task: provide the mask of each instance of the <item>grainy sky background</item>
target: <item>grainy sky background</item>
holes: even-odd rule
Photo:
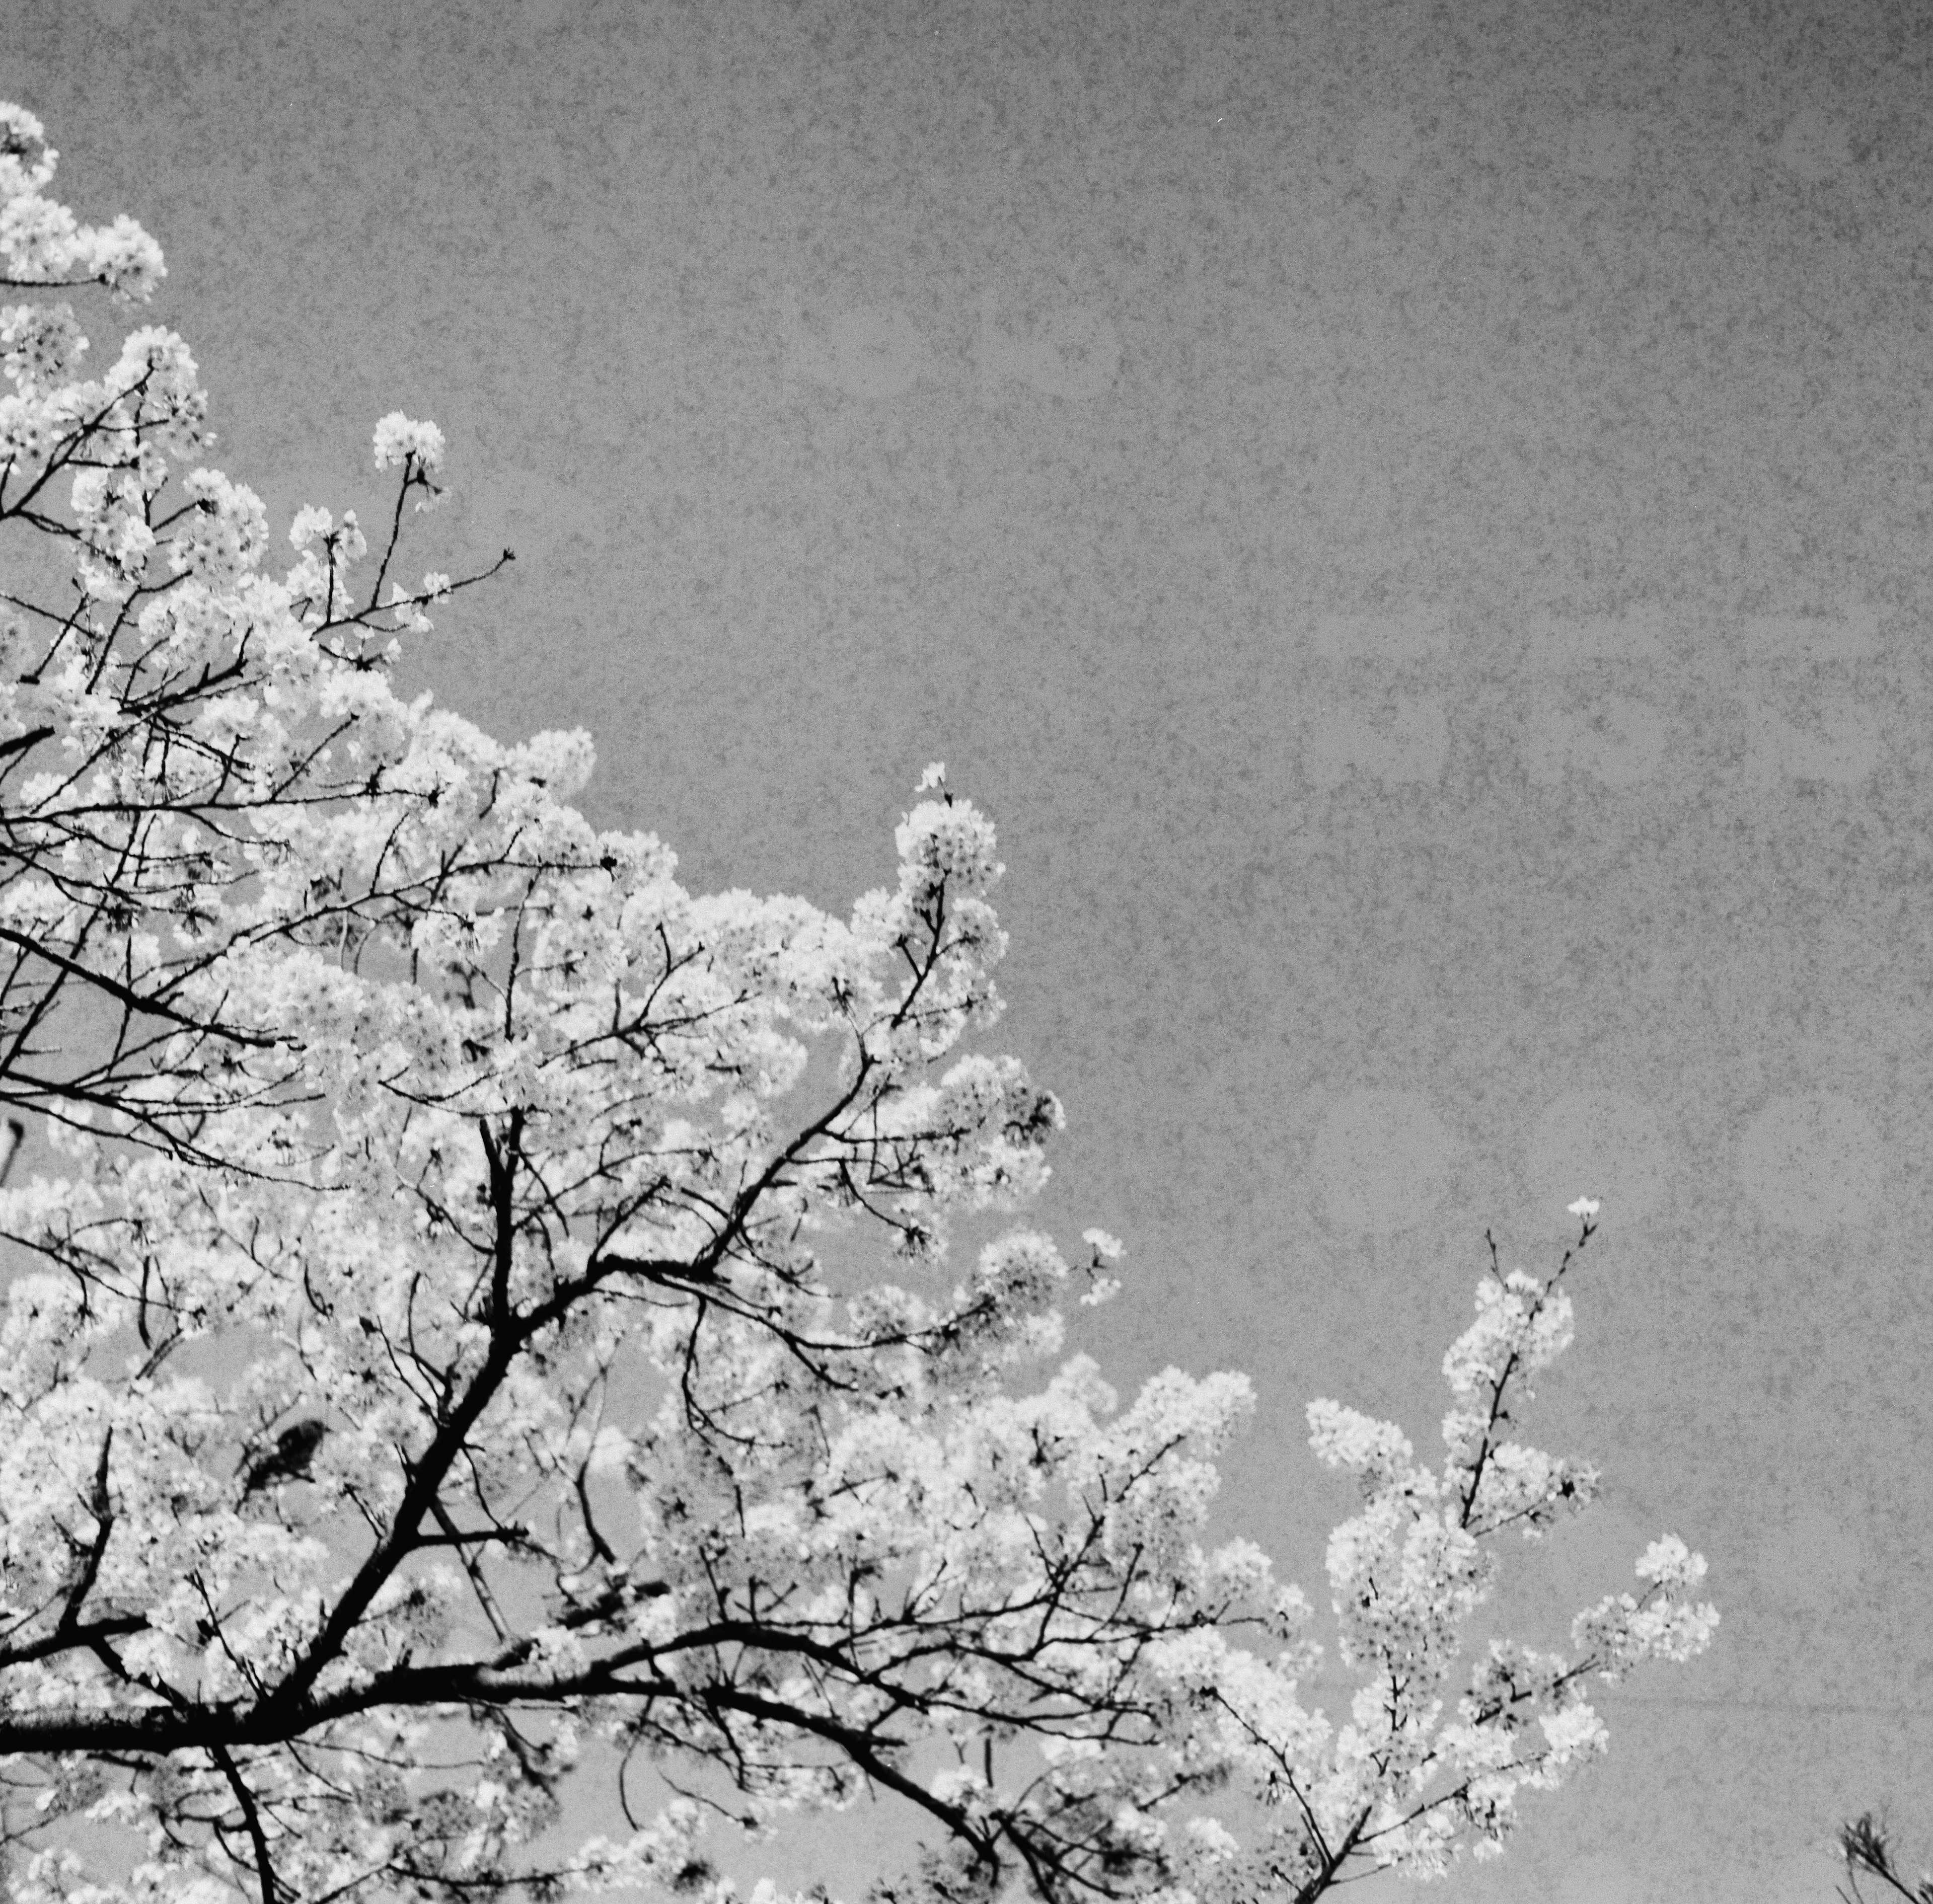
[[[1908,1845],[1933,1858],[1928,1278],[1928,299],[1933,275],[1933,12],[1917,5],[1443,4],[496,0],[0,0],[0,92],[38,111],[65,155],[59,188],[88,218],[132,212],[162,241],[173,274],[155,314],[189,337],[215,396],[220,462],[271,504],[376,505],[368,432],[394,407],[443,424],[456,492],[412,568],[516,548],[515,570],[413,650],[407,677],[504,736],[581,724],[600,748],[591,813],[674,843],[691,884],[796,890],[836,909],[891,875],[891,827],[933,758],[1003,827],[1010,1012],[1000,1038],[1064,1097],[1071,1121],[1042,1215],[1067,1242],[1098,1221],[1129,1243],[1129,1288],[1081,1338],[1125,1386],[1166,1362],[1248,1368],[1261,1396],[1223,1515],[1326,1602],[1321,1542],[1350,1499],[1307,1455],[1301,1410],[1318,1393],[1393,1413],[1434,1445],[1443,1347],[1465,1322],[1490,1226],[1511,1262],[1549,1263],[1577,1194],[1603,1197],[1604,1229],[1577,1287],[1580,1337],[1529,1422],[1533,1440],[1604,1464],[1607,1503],[1547,1549],[1512,1552],[1516,1629],[1548,1643],[1667,1526],[1707,1553],[1725,1623],[1708,1658],[1604,1695],[1612,1757],[1529,1812],[1514,1851],[1435,1894],[1546,1904],[1793,1904],[1832,1896],[1834,1822],[1888,1800]],[[812,1866],[847,1882],[867,1865],[863,1820]],[[122,324],[89,306],[98,351]]]

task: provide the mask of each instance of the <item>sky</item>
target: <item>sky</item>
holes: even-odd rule
[[[1552,1266],[1581,1193],[1604,1206],[1575,1287],[1579,1335],[1525,1425],[1532,1440],[1603,1467],[1603,1505],[1547,1546],[1506,1553],[1513,1629],[1549,1644],[1667,1527],[1706,1554],[1724,1626],[1706,1657],[1601,1694],[1611,1755],[1527,1812],[1510,1854],[1436,1889],[1446,1904],[1793,1904],[1832,1897],[1835,1823],[1888,1804],[1907,1849],[1933,1862],[1928,1133],[1929,290],[1933,286],[1933,14],[1907,5],[1076,0],[208,0],[0,5],[0,91],[42,116],[82,217],[137,216],[170,262],[153,315],[188,338],[212,395],[218,462],[270,505],[377,506],[369,431],[395,407],[444,427],[454,493],[417,542],[423,567],[517,559],[406,657],[404,677],[504,737],[582,726],[598,744],[592,818],[660,833],[693,888],[795,891],[837,911],[893,874],[891,830],[932,760],[1001,827],[1009,1012],[997,1036],[1068,1109],[1040,1218],[1069,1246],[1091,1224],[1127,1242],[1125,1293],[1074,1333],[1123,1389],[1165,1365],[1246,1369],[1259,1399],[1217,1511],[1326,1605],[1322,1544],[1352,1497],[1309,1455],[1303,1410],[1318,1394],[1396,1417],[1426,1449],[1448,1403],[1439,1370],[1496,1238],[1507,1266]]]

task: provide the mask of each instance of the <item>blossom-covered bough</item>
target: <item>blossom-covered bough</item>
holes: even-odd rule
[[[1398,1430],[1323,1401],[1309,1410],[1315,1449],[1362,1485],[1327,1556],[1343,1662],[1362,1686],[1339,1725],[1300,1697],[1318,1657],[1313,1610],[1249,1543],[1203,1545],[1217,1452],[1252,1406],[1243,1377],[1160,1375],[1123,1408],[1084,1356],[1021,1383],[1063,1347],[1062,1302],[1105,1299],[1119,1244],[1096,1230],[1072,1264],[1046,1236],[1001,1223],[1041,1182],[1060,1108],[1015,1060],[972,1048],[998,1012],[993,830],[930,769],[897,833],[897,876],[839,920],[797,899],[688,894],[654,837],[594,830],[571,804],[592,764],[580,735],[506,746],[390,683],[386,658],[452,584],[389,580],[407,502],[432,497],[441,438],[400,416],[378,426],[377,461],[400,471],[395,516],[371,584],[355,523],[302,512],[292,569],[272,579],[262,505],[224,476],[170,466],[205,442],[204,401],[179,339],[144,331],[94,380],[66,305],[8,307],[0,464],[5,579],[0,1096],[45,1117],[68,1169],[0,1197],[13,1260],[0,1359],[0,1758],[10,1896],[127,1904],[368,1904],[641,1884],[726,1899],[703,1835],[884,1795],[924,1821],[929,1849],[882,1898],[1305,1899],[1378,1864],[1425,1873],[1505,1841],[1519,1788],[1551,1785],[1605,1743],[1585,1682],[1703,1648],[1717,1615],[1694,1599],[1704,1563],[1667,1538],[1549,1654],[1493,1640],[1457,1680],[1459,1651],[1506,1534],[1538,1535],[1592,1499],[1595,1473],[1514,1441],[1513,1409],[1571,1334],[1564,1275],[1486,1275],[1475,1323],[1451,1350],[1444,1462],[1423,1467]],[[53,162],[30,115],[0,107],[0,276],[146,295],[161,262],[138,226],[89,232],[42,196]],[[611,1828],[585,1842],[561,1831],[571,1779],[602,1779]]]
[[[411,783],[404,768],[410,715],[379,675],[398,630],[427,626],[423,606],[476,581],[433,575],[407,593],[389,575],[407,504],[434,500],[443,444],[435,428],[391,416],[377,431],[377,462],[401,470],[386,548],[366,588],[351,581],[367,542],[353,517],[304,509],[291,532],[299,560],[278,581],[263,574],[267,520],[254,494],[203,467],[172,482],[173,464],[210,443],[195,363],[180,337],[155,326],[135,330],[104,374],[85,375],[89,344],[68,303],[0,308],[0,845],[7,857],[0,910],[0,1096],[65,1122],[93,1113],[131,1119],[135,1133],[190,1148],[206,1114],[266,1087],[231,1069],[236,1051],[272,1046],[280,1027],[248,1020],[212,968],[237,941],[326,942],[382,909],[392,868],[377,863],[367,890],[332,884],[348,869],[326,856],[304,886],[284,879],[268,906],[244,898],[265,862],[315,838],[299,824],[380,794],[393,809],[435,790]],[[89,228],[42,194],[55,164],[32,116],[10,106],[0,117],[0,287],[98,283],[123,301],[149,298],[164,273],[159,248],[131,218]]]

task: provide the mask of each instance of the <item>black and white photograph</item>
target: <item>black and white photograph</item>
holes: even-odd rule
[[[1933,6],[1864,0],[0,0],[0,1896],[49,1904],[1933,1904]]]

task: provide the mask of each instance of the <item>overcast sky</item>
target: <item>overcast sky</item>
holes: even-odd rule
[[[407,677],[504,737],[581,725],[596,737],[595,820],[660,832],[694,887],[793,890],[837,910],[891,874],[891,830],[931,759],[1002,828],[1008,1048],[1064,1098],[1071,1120],[1042,1215],[1067,1244],[1098,1223],[1129,1243],[1127,1292],[1080,1338],[1124,1386],[1165,1363],[1247,1368],[1261,1398],[1222,1515],[1327,1604],[1321,1544],[1351,1500],[1306,1452],[1302,1409],[1318,1393],[1397,1416],[1426,1449],[1447,1404],[1440,1356],[1466,1319],[1490,1227],[1510,1263],[1548,1266],[1583,1191],[1604,1207],[1577,1291],[1580,1337],[1526,1425],[1532,1439],[1605,1467],[1606,1503],[1547,1549],[1511,1551],[1517,1631],[1549,1644],[1667,1527],[1706,1553],[1724,1624],[1709,1656],[1603,1695],[1612,1756],[1529,1814],[1512,1853],[1435,1894],[1548,1904],[1799,1904],[1833,1894],[1824,1841],[1842,1815],[1889,1800],[1908,1846],[1933,1860],[1928,1273],[1928,299],[1933,279],[1933,14],[1916,6],[1039,1],[69,0],[1,8],[0,89],[44,117],[77,211],[140,218],[170,264],[157,314],[188,337],[213,395],[218,461],[271,506],[373,504],[370,428],[396,407],[445,427],[455,493],[414,568],[516,549],[516,568],[413,650]],[[89,306],[98,353],[120,325]]]

